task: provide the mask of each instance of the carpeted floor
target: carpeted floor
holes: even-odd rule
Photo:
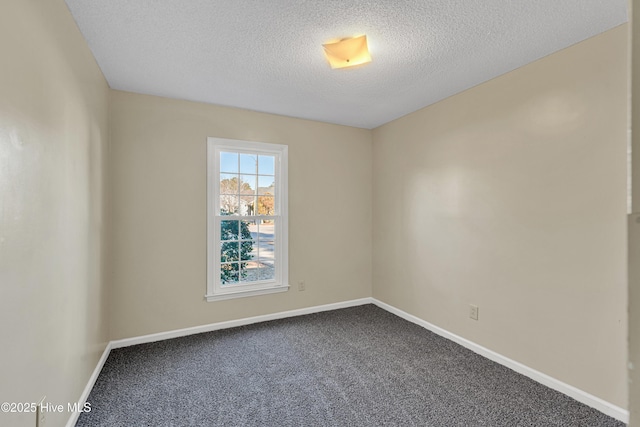
[[[110,355],[88,399],[92,410],[81,415],[77,426],[444,426],[625,426],[620,422],[373,305],[356,307],[268,322],[113,350]]]

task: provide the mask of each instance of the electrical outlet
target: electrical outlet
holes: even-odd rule
[[[479,307],[475,305],[470,304],[469,306],[470,310],[469,313],[469,317],[474,320],[478,320],[479,314]]]
[[[305,291],[306,287],[305,281],[299,281],[298,284],[298,290],[301,291]]]
[[[36,409],[36,427],[45,427],[46,423],[46,412],[45,412],[43,407],[45,404],[46,395],[38,402]]]

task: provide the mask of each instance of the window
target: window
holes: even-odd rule
[[[208,260],[207,301],[212,301],[284,291],[288,290],[287,181],[287,146],[282,145],[214,138],[208,138]]]

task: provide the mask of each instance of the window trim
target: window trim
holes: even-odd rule
[[[205,298],[208,302],[275,293],[284,292],[289,289],[288,274],[288,146],[284,145],[258,142],[208,137],[207,142],[207,286]],[[274,204],[276,221],[274,221],[276,276],[274,280],[260,281],[251,284],[227,286],[226,290],[220,287],[220,226],[223,216],[219,214],[220,202],[218,181],[220,172],[220,151],[228,151],[242,153],[263,153],[275,156],[274,173],[276,178],[275,197]],[[237,219],[243,216],[232,216]]]

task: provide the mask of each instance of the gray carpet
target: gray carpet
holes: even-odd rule
[[[356,307],[268,322],[113,350],[110,355],[89,397],[93,410],[80,416],[77,426],[508,426],[625,426],[620,422],[373,305]]]

